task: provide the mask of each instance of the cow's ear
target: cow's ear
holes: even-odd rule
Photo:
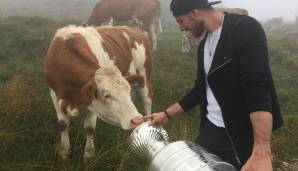
[[[84,104],[87,105],[91,104],[94,99],[97,98],[97,87],[95,82],[94,79],[92,79],[88,81],[81,89],[80,94]]]
[[[144,87],[145,84],[144,77],[138,74],[133,74],[135,75],[131,75],[125,76],[125,79],[128,81],[132,88],[134,88],[136,83],[140,83],[138,84],[142,87]]]

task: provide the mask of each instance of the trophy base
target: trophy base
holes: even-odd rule
[[[219,171],[217,170],[224,171],[236,171],[234,167],[231,165],[222,161],[219,157],[210,153],[203,148],[191,142],[187,141],[178,141],[169,144],[162,149],[153,159],[149,167],[149,171]]]

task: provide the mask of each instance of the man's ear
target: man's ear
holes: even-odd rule
[[[197,9],[195,9],[191,11],[187,14],[189,18],[196,19],[197,19],[199,14],[199,10]]]
[[[193,9],[190,13],[191,15],[195,17],[196,16],[200,13],[200,10],[196,9]]]
[[[194,15],[198,13],[198,10],[197,9],[193,9],[193,10],[189,12],[193,15]]]
[[[95,98],[97,98],[97,87],[94,79],[89,80],[82,88],[81,87],[80,93],[82,100],[83,104],[88,105],[90,105]]]
[[[200,9],[195,9],[191,11],[192,16],[196,18],[201,18],[205,16],[208,11],[206,13],[206,10]]]

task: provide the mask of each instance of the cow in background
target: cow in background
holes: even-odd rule
[[[235,14],[246,15],[248,16],[249,14],[247,10],[246,9],[238,8],[232,8],[220,7],[222,8],[217,8],[218,10],[224,13],[224,12],[229,13]]]
[[[153,49],[156,50],[157,48],[157,34],[162,32],[160,15],[161,17],[161,6],[159,0],[102,0],[97,3],[90,16],[88,20],[85,24],[88,25],[99,26],[103,24],[113,25],[115,21],[125,22],[130,21],[135,21],[140,29],[141,29],[147,33],[151,41]]]
[[[192,42],[193,37],[192,37],[191,33],[187,32],[183,32],[182,37],[181,48],[181,52],[186,53],[190,52],[191,51],[193,47]],[[236,14],[245,15],[249,15],[247,10],[246,9],[236,8],[227,8],[221,7],[223,8],[215,8],[222,12],[232,13]],[[203,38],[205,34],[203,35],[199,38],[199,41]]]
[[[145,114],[150,114],[152,101],[151,74],[151,51],[149,39],[141,30],[123,26],[121,27],[85,27],[70,26],[58,30],[49,48],[44,64],[44,75],[50,87],[50,93],[58,118],[58,124],[61,130],[61,140],[58,152],[60,158],[67,159],[70,154],[70,145],[68,132],[70,124],[70,117],[78,116],[82,110],[87,109],[86,116],[84,122],[84,128],[87,135],[84,155],[83,157],[86,164],[95,157],[94,140],[94,135],[97,117],[107,123],[126,129],[134,128],[138,123],[143,121],[142,117],[137,110],[131,99],[131,87],[137,84],[143,103]]]

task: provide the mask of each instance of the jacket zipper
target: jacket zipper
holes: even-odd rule
[[[216,71],[221,68],[232,60],[231,58],[224,63],[216,68],[209,72],[208,71],[207,78],[209,76]]]
[[[241,162],[237,152],[233,141],[228,130],[227,129],[225,125],[225,130],[229,140],[232,146],[233,151],[237,162],[241,167]],[[210,89],[212,90],[210,85],[208,81],[208,77],[213,73],[224,66],[232,60],[233,59],[230,59],[224,63],[211,71],[207,74],[206,80],[209,85]]]
[[[235,147],[232,139],[226,127],[225,126],[225,130],[231,143],[234,153],[237,163],[238,161],[239,166],[241,166],[241,162]]]

